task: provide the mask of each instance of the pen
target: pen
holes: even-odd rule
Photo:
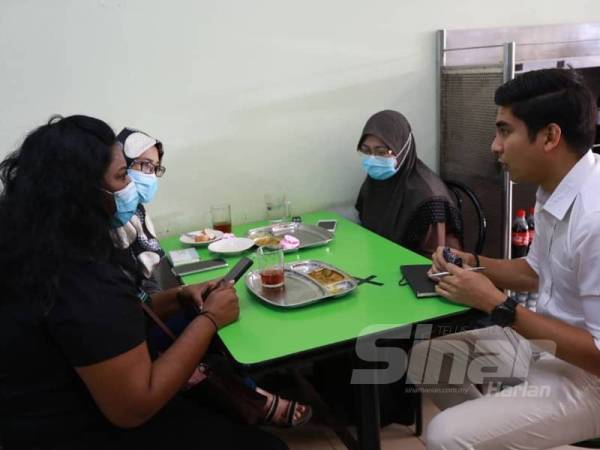
[[[438,272],[428,275],[431,278],[437,279],[438,278],[442,278],[452,274],[449,272]],[[478,272],[482,271],[486,268],[484,267],[471,267],[473,268],[468,268],[463,270],[469,271],[473,271]]]

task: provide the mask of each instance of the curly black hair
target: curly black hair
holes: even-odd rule
[[[111,216],[106,193],[102,189],[102,180],[111,161],[115,135],[112,129],[103,121],[83,115],[75,115],[66,118],[54,117],[46,124],[32,131],[19,148],[0,163],[0,219],[0,302],[32,300],[47,306],[52,304],[54,287],[64,267],[77,261],[86,261],[109,258],[111,244],[109,236]]]

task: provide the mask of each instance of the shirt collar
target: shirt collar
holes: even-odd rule
[[[542,206],[542,208],[559,220],[563,219],[592,170],[595,164],[595,157],[590,149],[578,161],[561,181],[555,190],[550,194],[539,187],[536,195],[536,199]]]

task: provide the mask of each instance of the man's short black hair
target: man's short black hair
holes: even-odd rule
[[[569,147],[581,156],[592,146],[595,136],[597,111],[596,102],[591,92],[577,72],[571,69],[544,69],[527,72],[504,84],[497,89],[495,95],[495,101],[497,105],[510,108],[513,115],[525,123],[528,129],[529,137],[533,141],[539,131],[550,123],[554,123],[560,126],[563,136]]]

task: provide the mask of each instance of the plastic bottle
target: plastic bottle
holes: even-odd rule
[[[533,311],[535,311],[538,298],[538,293],[536,292],[532,292],[528,294],[527,303],[527,308]]]
[[[526,256],[529,244],[529,233],[526,218],[526,212],[523,208],[516,211],[516,215],[512,229],[512,258],[517,258]]]
[[[527,292],[516,292],[515,297],[516,301],[520,304],[525,307],[527,307],[527,303],[529,295],[529,293]]]
[[[535,231],[534,212],[534,208],[532,207],[528,209],[528,214],[526,219],[528,227],[529,237],[529,244],[528,251],[531,246],[533,242],[535,235]]]

